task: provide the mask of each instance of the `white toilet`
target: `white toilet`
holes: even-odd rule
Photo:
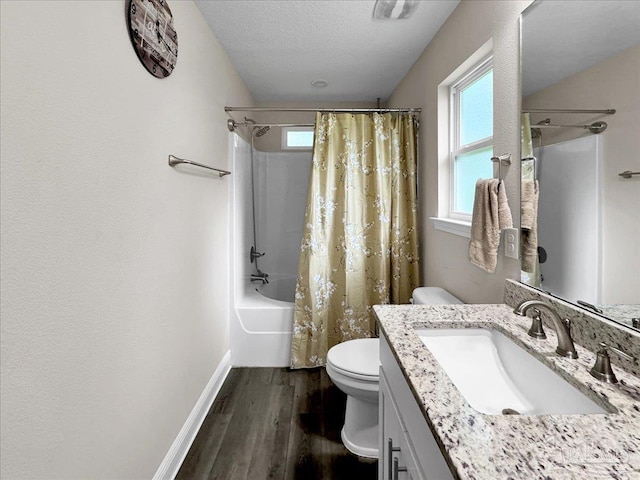
[[[347,395],[345,422],[341,432],[342,441],[346,448],[353,453],[363,457],[378,458],[378,402],[379,380],[379,340],[375,338],[349,340],[332,347],[327,354],[326,371],[335,385]],[[411,301],[415,304],[459,304],[464,303],[440,287],[419,287],[414,290]]]

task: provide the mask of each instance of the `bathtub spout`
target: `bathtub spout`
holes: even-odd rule
[[[268,279],[268,274],[264,273],[259,270],[258,271],[258,272],[254,274],[251,274],[250,279],[251,277],[251,282],[258,281],[262,282],[262,284],[266,284],[269,283],[267,277]]]

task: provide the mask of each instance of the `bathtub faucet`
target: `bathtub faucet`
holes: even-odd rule
[[[262,282],[262,284],[266,284],[269,283],[267,277],[268,279],[268,274],[264,273],[259,270],[258,269],[257,273],[251,274],[250,279],[251,277],[251,282],[258,281]]]

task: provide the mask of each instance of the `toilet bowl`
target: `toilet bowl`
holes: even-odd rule
[[[333,383],[347,395],[344,426],[341,431],[341,438],[346,448],[353,453],[362,457],[377,458],[378,424],[379,360],[379,342],[377,338],[367,338],[347,341],[332,347],[327,354],[326,370]]]
[[[326,370],[333,383],[347,395],[344,425],[341,432],[341,437],[344,445],[350,452],[363,457],[378,458],[378,402],[379,380],[379,340],[375,338],[366,338],[347,341],[334,346],[327,353]],[[417,304],[445,304],[464,303],[446,291],[437,287],[419,287],[412,293],[412,303]]]

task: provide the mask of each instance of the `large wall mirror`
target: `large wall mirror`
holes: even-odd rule
[[[537,0],[522,14],[522,194],[521,281],[587,309],[631,327],[640,316],[640,2],[621,0]]]

